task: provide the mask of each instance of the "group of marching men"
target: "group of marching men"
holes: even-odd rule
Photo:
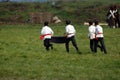
[[[97,47],[99,47],[102,52],[103,50],[106,55],[107,53],[106,48],[104,43],[103,34],[103,28],[100,26],[98,21],[96,20],[95,22],[91,21],[89,21],[89,29],[88,27],[89,34],[88,34],[90,41],[90,48],[92,52],[96,53],[97,51]],[[71,21],[70,20],[66,20],[66,24],[65,29],[66,33],[65,40],[65,44],[66,50],[69,54],[69,42],[71,41],[73,46],[74,46],[76,50],[80,55],[81,53],[81,52],[78,47],[76,42],[75,35],[76,31],[73,25],[71,25]],[[52,29],[48,26],[48,22],[44,22],[44,25],[41,30],[41,34],[40,39],[42,39],[44,43],[44,45],[47,51],[50,51],[48,50],[53,49],[53,44],[51,44],[51,39],[54,33]],[[100,45],[98,44],[100,41]]]
[[[90,41],[90,47],[91,51],[96,53],[97,51],[97,47],[99,47],[102,52],[103,50],[106,55],[107,53],[106,48],[104,42],[103,29],[99,24],[100,23],[96,20],[97,21],[92,22],[94,21],[89,21],[89,29],[88,27],[89,34],[88,34]],[[98,44],[99,43],[101,44]]]

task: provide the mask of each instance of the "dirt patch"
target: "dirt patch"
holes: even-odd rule
[[[47,21],[51,23],[52,21],[52,19],[53,15],[49,13],[45,12],[36,13],[32,12],[34,13],[30,13],[30,22],[33,23],[38,23],[36,24],[40,23],[44,23],[42,22]]]

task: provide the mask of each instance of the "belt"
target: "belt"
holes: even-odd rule
[[[40,40],[43,40],[45,36],[52,35],[50,34],[45,34],[40,36]]]
[[[97,34],[104,34],[102,33],[98,32],[100,33]]]

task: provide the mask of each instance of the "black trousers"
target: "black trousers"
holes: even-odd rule
[[[120,28],[120,20],[118,16],[115,21],[115,25],[117,27],[115,28]],[[117,26],[118,23],[118,27]]]
[[[95,47],[94,49],[95,45],[95,39],[90,39],[90,48],[93,53],[94,51]]]
[[[53,47],[51,43],[50,42],[51,39],[45,39],[44,42],[44,47],[45,45],[47,52],[49,49],[50,46],[52,50],[53,48]]]
[[[98,44],[100,41],[101,48],[104,52],[106,55],[107,51],[104,43],[104,39],[102,38],[97,38],[99,39],[95,40],[95,49],[94,49],[96,53],[97,51]]]
[[[71,37],[66,39],[66,44],[65,42],[66,50],[68,53],[69,51],[69,42],[71,41],[73,46],[74,46],[77,51],[79,52],[79,49],[78,49],[76,41],[74,36]]]

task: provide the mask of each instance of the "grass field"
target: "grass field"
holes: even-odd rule
[[[75,49],[73,48],[71,44],[70,45],[70,52],[69,54],[66,52],[64,44],[54,44],[54,49],[48,52],[44,49],[43,43],[40,39],[39,41],[40,30],[42,26],[43,25],[41,25],[17,24],[19,25],[1,25],[0,28],[0,80],[119,80],[120,78],[120,29],[111,29],[106,26],[103,26],[104,30],[105,42],[108,53],[109,54],[106,54],[102,53],[98,48],[98,52],[97,54],[93,54],[90,50],[89,45],[89,40],[87,36],[88,32],[88,28],[87,26],[79,25],[75,25],[76,31],[77,29],[76,37],[78,45],[82,53],[83,54],[77,54]],[[64,26],[63,24],[59,24],[53,25],[52,23],[51,28],[54,30],[55,36],[59,35],[63,36],[64,34]]]

